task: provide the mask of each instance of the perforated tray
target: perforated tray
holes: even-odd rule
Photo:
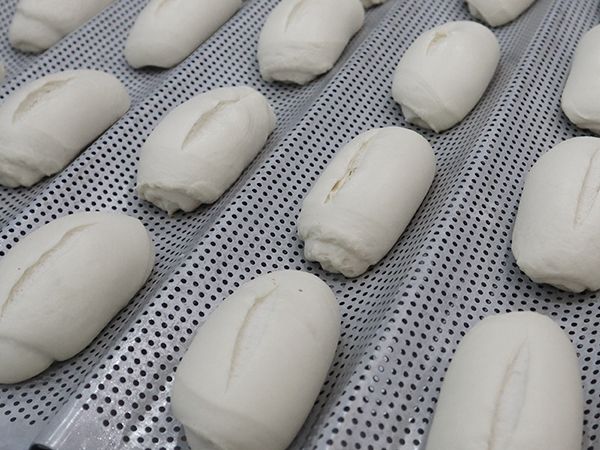
[[[307,270],[320,276],[334,289],[343,311],[343,330],[336,358],[317,402],[293,449],[422,449],[445,371],[458,342],[468,329],[486,315],[517,310],[535,310],[550,316],[568,332],[579,353],[585,396],[584,449],[599,448],[600,398],[597,385],[600,371],[600,303],[595,294],[572,295],[532,283],[518,270],[510,251],[510,235],[525,174],[539,156],[564,139],[583,134],[569,124],[559,109],[559,99],[577,41],[600,17],[597,0],[540,0],[516,22],[495,30],[502,47],[501,65],[484,99],[461,125],[441,135],[426,133],[438,157],[438,173],[429,195],[399,243],[377,267],[353,281],[326,273],[303,259],[302,243],[296,236],[295,221],[304,195],[338,149],[355,135],[375,126],[405,125],[399,107],[393,103],[390,93],[393,70],[404,50],[422,32],[445,21],[470,18],[461,0],[393,0],[368,12],[366,27],[355,37],[335,69],[317,81],[303,88],[264,83],[259,77],[254,54],[260,27],[277,0],[247,0],[241,12],[179,67],[168,71],[129,69],[122,55],[125,37],[145,0],[119,0],[92,21],[41,56],[24,56],[10,49],[6,35],[16,0],[2,0],[0,55],[8,67],[8,80],[0,89],[2,99],[21,84],[48,73],[69,68],[96,68],[111,72],[125,83],[134,101],[130,112],[60,174],[29,189],[0,189],[0,258],[24,235],[52,219],[79,210],[115,210],[140,218],[152,233],[158,252],[155,273],[140,293],[81,354],[20,385],[0,387],[0,450],[24,450],[33,443],[56,450],[109,449],[188,449],[181,427],[170,411],[169,397],[174,371],[196,331],[213,308],[242,283],[264,272],[286,268]],[[159,120],[173,107],[207,89],[244,83],[263,91],[276,110],[280,123],[267,145],[237,183],[215,205],[173,218],[137,198],[133,190],[140,146]]]

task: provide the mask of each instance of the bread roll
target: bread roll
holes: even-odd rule
[[[317,181],[304,201],[298,221],[298,233],[305,242],[305,256],[307,260],[318,261],[325,270],[343,274],[348,277],[358,276],[382,259],[393,246],[410,222],[429,189],[435,174],[435,157],[429,143],[417,133],[404,128],[391,127],[371,130],[360,135],[342,148]]]
[[[242,0],[182,0],[174,2],[167,0],[151,0],[139,16],[130,32],[126,45],[125,54],[128,63],[135,68],[146,66],[154,66],[164,68],[172,67],[178,64],[188,56],[219,29],[224,23],[232,17],[242,4]]]
[[[581,128],[588,129],[600,135],[600,59],[596,57],[600,51],[600,25],[593,28],[584,35],[577,48],[568,78],[562,95],[561,104],[563,111],[572,123]]]
[[[303,85],[331,69],[342,53],[352,36],[362,27],[364,20],[364,9],[360,0],[282,0],[270,14],[261,32],[258,47],[258,60],[262,77],[267,81],[277,81],[294,83]]]
[[[173,110],[157,127],[144,144],[141,155],[137,188],[139,196],[172,214],[178,210],[192,211],[202,204],[213,203],[231,186],[263,147],[276,122],[274,113],[263,95],[250,87],[228,87],[214,90],[197,96]]]
[[[139,220],[120,214],[96,213],[78,213],[58,219],[38,229],[24,238],[0,260],[0,362],[0,383],[16,383],[27,379],[43,371],[54,361],[61,361],[72,357],[86,347],[119,310],[124,307],[146,281],[153,267],[154,253],[152,241]]]
[[[597,198],[600,187],[600,138],[580,137],[562,142],[539,159],[527,176],[515,223],[512,240],[512,251],[519,266],[534,282],[550,284],[567,291],[580,292],[588,289],[594,291],[600,289],[600,235],[600,203]]]
[[[459,21],[444,24],[422,34],[405,52],[394,74],[392,93],[394,100],[401,105],[403,114],[407,122],[439,132],[450,128],[464,119],[480,100],[495,73],[500,57],[500,49],[497,39],[491,31],[478,23],[466,21]]]
[[[23,0],[19,0],[16,9],[9,31],[10,42],[13,47],[24,52],[39,53],[51,47],[65,36],[78,28],[110,4],[113,0]]]
[[[335,297],[327,285],[313,275],[304,272],[282,271],[262,276],[242,286],[216,309],[198,331],[177,372],[172,393],[172,406],[175,417],[184,425],[187,440],[192,450],[284,450],[293,440],[309,413],[326,377],[335,353],[340,331],[340,314]]]
[[[551,320],[537,313],[517,312],[487,318],[474,327],[461,342],[446,373],[425,450],[581,450],[583,406],[581,379],[575,350],[566,334]]]
[[[533,4],[536,0],[465,0],[471,15],[477,19],[481,20],[493,27],[500,26],[510,22],[519,16]]]
[[[22,87],[8,97],[0,107],[0,185],[11,187],[24,186],[31,186],[46,176],[52,175],[60,171],[85,148],[127,111],[130,105],[129,97],[123,85],[113,76],[103,72],[88,70],[74,70],[54,74],[41,78]]]

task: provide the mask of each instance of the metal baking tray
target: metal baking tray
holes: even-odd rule
[[[0,189],[0,258],[25,234],[54,218],[78,211],[118,211],[140,218],[151,232],[158,250],[156,268],[147,284],[86,350],[25,383],[0,387],[0,450],[24,450],[34,445],[55,450],[188,449],[181,426],[171,413],[169,394],[176,368],[195,332],[215,306],[240,285],[259,274],[283,268],[308,270],[325,280],[337,295],[343,312],[342,335],[335,361],[311,414],[291,448],[372,450],[423,449],[443,377],[457,345],[468,329],[486,315],[517,310],[534,310],[550,316],[566,331],[577,348],[582,371],[585,400],[584,449],[600,448],[599,342],[600,304],[596,294],[568,294],[532,282],[518,270],[510,250],[511,232],[525,174],[538,157],[560,141],[584,133],[571,126],[560,111],[559,100],[577,42],[600,18],[598,0],[540,0],[515,22],[494,30],[502,46],[501,65],[483,100],[461,125],[440,135],[421,131],[432,144],[438,160],[438,173],[429,194],[405,234],[385,259],[365,275],[351,280],[327,273],[303,259],[302,243],[297,237],[295,223],[303,197],[338,149],[357,134],[373,127],[406,124],[390,93],[393,70],[408,45],[423,31],[449,20],[470,19],[462,0],[392,0],[368,12],[365,28],[357,34],[334,69],[305,88],[266,83],[259,78],[255,54],[259,29],[278,0],[247,0],[240,12],[186,61],[172,70],[132,70],[122,57],[126,35],[146,0],[120,0],[41,56],[27,56],[11,50],[6,35],[16,0],[2,0],[0,57],[8,67],[8,79],[0,88],[1,99],[25,82],[56,71],[71,68],[97,68],[113,73],[125,83],[133,100],[131,111],[79,156],[66,170],[30,189]],[[280,121],[268,144],[235,185],[216,204],[172,217],[135,197],[134,186],[140,145],[169,110],[195,95],[215,87],[249,84],[267,95]]]

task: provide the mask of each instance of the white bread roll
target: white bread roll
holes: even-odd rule
[[[242,286],[219,306],[200,328],[177,371],[172,393],[172,406],[175,417],[184,424],[187,440],[192,450],[284,450],[292,441],[308,415],[319,393],[333,359],[340,333],[340,312],[334,295],[327,285],[315,276],[304,272],[282,271],[262,276]]]
[[[407,122],[439,132],[450,128],[464,119],[480,100],[495,73],[500,57],[500,48],[496,37],[488,28],[475,22],[459,21],[444,24],[426,32],[414,41],[401,58],[394,75],[392,93],[394,100],[401,105],[403,114]]]
[[[19,0],[9,31],[10,42],[13,47],[24,52],[39,53],[51,47],[68,34],[74,31],[115,0]]]
[[[367,8],[368,8],[382,4],[388,0],[361,0],[364,7]]]
[[[270,14],[261,32],[258,47],[258,60],[262,77],[267,81],[289,82],[303,85],[331,69],[340,56],[354,34],[362,27],[364,20],[364,9],[360,0],[282,0]]]
[[[318,261],[325,270],[351,277],[360,275],[383,258],[393,246],[404,231],[422,202],[430,187],[435,174],[435,157],[429,143],[417,133],[397,126],[371,130],[360,135],[342,148],[317,181],[305,199],[298,220],[298,233],[305,243],[305,256],[307,260]]]
[[[519,16],[533,4],[536,0],[465,0],[467,4],[469,11],[474,18],[481,20],[493,27],[500,26],[512,21]]]
[[[586,33],[578,45],[564,89],[561,100],[562,109],[571,122],[581,128],[588,129],[600,135],[600,59],[596,57],[600,51],[600,25],[593,28]]]
[[[550,284],[560,289],[575,292],[600,289],[600,204],[598,197],[600,186],[600,138],[579,137],[564,141],[542,156],[532,168],[526,179],[515,223],[512,239],[512,250],[519,267],[535,282]]]
[[[168,114],[155,129],[142,148],[139,168],[137,189],[139,196],[171,214],[180,209],[187,212],[192,211],[202,204],[213,203],[231,186],[263,147],[268,137],[275,127],[276,118],[264,95],[249,87],[227,87],[213,90],[199,95],[181,105]]]
[[[27,84],[9,96],[0,107],[0,185],[11,187],[24,186],[31,186],[46,176],[52,175],[60,171],[73,160],[82,150],[99,136],[129,109],[130,101],[126,90],[117,78],[104,72],[88,70],[74,70],[52,74]]]
[[[152,241],[140,221],[122,214],[96,213],[78,213],[58,219],[38,229],[24,238],[0,260],[0,372],[0,383],[16,383],[27,379],[43,371],[54,361],[61,361],[72,357],[86,347],[120,309],[124,307],[146,281],[153,267],[154,253]]]
[[[230,19],[242,5],[242,0],[183,0],[174,2],[166,0],[152,0],[140,14],[130,32],[125,49],[125,56],[129,64],[135,68],[150,66],[169,68],[178,64],[187,57],[222,26],[226,21]]]
[[[486,318],[474,327],[460,343],[446,374],[425,449],[434,450],[580,450],[583,430],[583,395],[577,356],[568,336],[551,320],[539,314],[530,312],[515,312]]]

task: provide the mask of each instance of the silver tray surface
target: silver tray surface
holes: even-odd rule
[[[559,100],[576,44],[583,33],[600,21],[600,7],[596,0],[540,0],[515,22],[494,30],[502,46],[501,65],[483,100],[461,125],[440,135],[418,130],[430,140],[438,160],[438,173],[430,192],[405,234],[386,258],[364,276],[351,280],[327,273],[303,259],[302,242],[297,238],[295,223],[303,197],[339,148],[356,135],[371,128],[406,124],[390,93],[393,70],[405,49],[421,32],[450,20],[470,19],[462,0],[393,0],[368,12],[367,22],[330,73],[303,88],[262,82],[258,73],[255,53],[259,30],[277,0],[247,0],[240,12],[189,58],[173,70],[133,70],[126,65],[122,52],[127,33],[146,0],[120,0],[41,56],[27,56],[11,50],[6,35],[16,0],[2,0],[0,57],[8,67],[8,79],[0,88],[0,100],[26,81],[63,69],[94,68],[112,72],[126,84],[133,102],[130,112],[79,156],[65,171],[29,189],[0,189],[0,257],[28,232],[55,218],[78,211],[119,211],[142,219],[157,245],[157,264],[149,282],[88,348],[72,359],[54,365],[38,377],[18,385],[0,386],[0,450],[24,450],[34,443],[53,450],[188,449],[181,426],[171,413],[169,393],[176,368],[195,332],[214,307],[241,284],[263,273],[280,269],[301,269],[317,274],[333,288],[343,311],[341,340],[333,366],[311,414],[291,448],[368,450],[423,449],[443,377],[458,343],[470,327],[488,315],[517,310],[534,310],[550,316],[566,331],[577,348],[582,371],[585,400],[584,449],[600,448],[599,344],[600,304],[596,294],[569,294],[531,282],[518,268],[510,251],[510,236],[525,174],[539,156],[564,139],[586,134],[570,125],[560,110]],[[268,144],[236,184],[216,204],[173,217],[138,199],[133,191],[140,146],[166,112],[197,94],[213,88],[240,84],[251,85],[267,95],[280,121]]]

